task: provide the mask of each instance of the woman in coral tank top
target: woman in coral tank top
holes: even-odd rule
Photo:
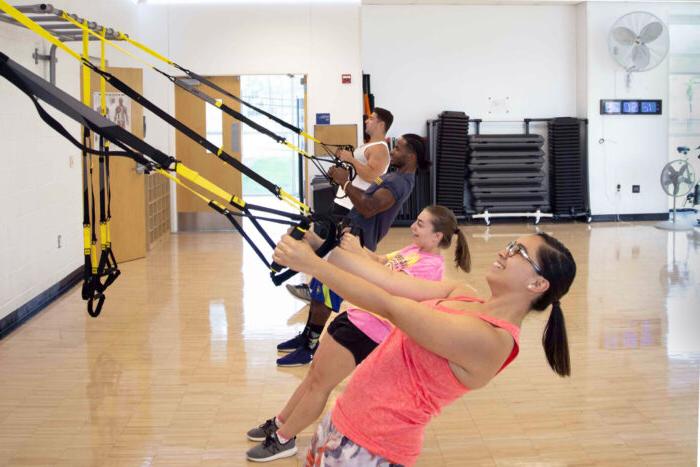
[[[486,277],[492,296],[484,300],[468,296],[471,290],[452,282],[433,282],[391,273],[381,266],[337,248],[327,262],[317,257],[307,243],[285,236],[278,245],[273,256],[278,263],[317,277],[351,302],[392,322],[397,327],[355,371],[345,391],[337,400],[332,412],[320,423],[307,454],[306,465],[361,466],[413,465],[419,456],[426,424],[446,406],[467,392],[484,386],[517,356],[519,349],[519,331],[523,319],[532,310],[543,311],[551,305],[551,311],[542,340],[547,360],[554,371],[563,377],[570,374],[568,344],[560,300],[568,291],[577,271],[574,258],[563,244],[545,233],[519,238],[497,253]]]

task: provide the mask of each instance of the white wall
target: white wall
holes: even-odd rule
[[[521,120],[528,117],[576,116],[576,8],[572,6],[484,6],[454,5],[432,6],[423,5],[383,6],[366,5],[362,9],[362,70],[371,75],[371,86],[377,105],[391,110],[395,116],[393,135],[409,132],[425,134],[426,120],[436,118],[442,110],[464,111],[473,118],[496,120]],[[507,99],[509,112],[491,107],[489,99]],[[484,126],[484,132],[499,132],[503,126]]]
[[[170,39],[166,47],[171,59],[202,75],[228,75],[298,73],[308,75],[308,122],[311,131],[315,122],[315,113],[330,112],[332,124],[358,124],[358,136],[361,136],[362,88],[360,57],[360,3],[349,2],[328,4],[316,3],[291,5],[279,4],[206,4],[198,5],[186,4],[141,6],[145,16],[167,18],[167,30],[162,32]],[[353,79],[350,85],[341,85],[341,76],[351,72]]]
[[[617,19],[627,13],[641,10],[651,12],[667,23],[669,6],[662,4],[609,3],[605,4],[587,3],[586,8],[587,23],[586,34],[586,47],[587,113],[589,121],[589,179],[591,207],[593,214],[623,214],[662,213],[667,210],[667,199],[659,185],[659,174],[668,157],[668,58],[652,71],[633,74],[629,90],[625,85],[626,73],[611,57],[608,51],[608,33]],[[599,112],[599,99],[619,99],[638,98],[662,99],[665,107],[661,116],[602,116]],[[632,193],[632,185],[640,185],[641,192],[637,194]],[[617,192],[616,185],[621,184],[621,192]]]
[[[24,304],[82,265],[82,196],[80,151],[42,122],[30,100],[4,78],[0,78],[0,207],[4,219],[0,224],[0,319]],[[135,30],[137,6],[128,1],[74,1],[62,1],[57,7],[126,32]],[[47,54],[50,47],[33,33],[0,22],[0,51],[27,68],[48,80],[49,76],[48,64],[35,65],[31,57],[35,47]],[[79,66],[75,60],[59,50],[57,72],[57,86],[79,99]],[[144,73],[144,89],[158,102],[164,105],[162,79]],[[108,50],[109,65],[138,67],[134,62]],[[156,146],[167,147],[167,138],[155,131],[147,139]],[[79,125],[54,113],[76,137],[80,135]],[[99,55],[99,49],[93,45],[90,55]],[[79,43],[70,43],[75,50],[81,49]],[[61,248],[57,247],[60,234]]]

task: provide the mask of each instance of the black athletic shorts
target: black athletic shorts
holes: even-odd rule
[[[357,366],[379,345],[368,337],[350,321],[347,312],[343,312],[334,319],[328,327],[328,333],[341,345],[351,352],[355,360]]]

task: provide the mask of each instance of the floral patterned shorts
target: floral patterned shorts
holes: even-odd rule
[[[356,444],[337,430],[331,420],[331,413],[328,413],[319,424],[313,437],[306,455],[305,467],[366,467],[401,467],[400,464],[393,463],[386,459],[371,453],[361,446]]]

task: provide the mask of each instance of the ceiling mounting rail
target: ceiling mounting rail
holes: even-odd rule
[[[86,22],[83,18],[56,8],[50,4],[40,4],[15,6],[16,9],[25,14],[33,21],[41,23],[42,27],[48,30],[62,42],[70,42],[81,41],[83,37],[82,30],[62,17],[64,13],[80,23]],[[56,76],[56,45],[52,45],[48,55],[40,54],[38,49],[34,50],[32,57],[37,64],[39,60],[50,62],[50,82],[55,86]],[[88,28],[101,34],[104,30],[106,39],[114,41],[122,40],[125,35],[112,28],[103,26],[93,21],[87,21]],[[19,27],[24,28],[25,26],[16,21],[4,12],[0,12],[0,21]],[[93,41],[98,39],[90,35],[89,40]]]

